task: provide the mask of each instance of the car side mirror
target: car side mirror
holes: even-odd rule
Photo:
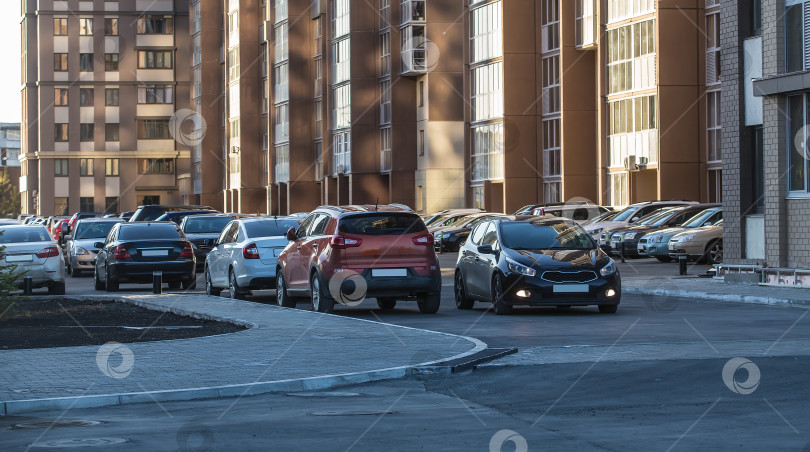
[[[296,233],[294,228],[292,227],[291,227],[287,230],[286,234],[286,238],[291,241],[297,240],[296,239]]]
[[[641,218],[637,216],[635,218],[634,216],[631,220],[631,222],[635,222],[639,220]]]
[[[708,221],[704,223],[703,226],[711,226],[712,224],[712,222],[710,221]]]
[[[481,254],[494,254],[493,249],[491,245],[479,245],[477,248],[478,253]]]
[[[104,243],[102,242],[95,242],[93,246],[96,248],[100,249],[104,247]]]

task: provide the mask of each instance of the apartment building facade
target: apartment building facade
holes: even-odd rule
[[[20,123],[0,123],[0,169],[8,179],[11,184],[14,188],[15,192],[19,192],[19,180],[21,173],[21,167],[19,159],[21,146],[20,129]]]
[[[719,99],[720,73],[716,65],[718,29],[712,18],[720,11],[717,2],[631,0],[521,1],[512,2],[479,0],[468,5],[468,71],[464,90],[469,99],[467,143],[470,205],[491,210],[511,211],[531,202],[556,202],[580,197],[616,207],[651,199],[686,199],[715,201],[720,199],[721,159],[717,147],[720,127],[715,106]],[[706,96],[707,89],[712,90],[711,103]],[[714,120],[706,119],[711,110]]]
[[[810,2],[793,0],[722,1],[721,20],[731,25],[722,29],[722,62],[724,69],[723,98],[724,244],[724,262],[730,266],[770,267],[767,283],[809,284],[806,276],[780,275],[773,268],[810,269],[810,245],[807,240],[810,231],[806,220],[810,211],[810,184],[808,180],[808,148],[810,113]]]
[[[190,60],[188,2],[176,0],[23,0],[22,5],[23,114],[20,188],[23,212],[49,215],[80,211],[114,212],[134,209],[138,204],[177,203],[190,200],[190,147],[175,136],[190,133],[184,117],[178,119],[174,113],[188,109]]]

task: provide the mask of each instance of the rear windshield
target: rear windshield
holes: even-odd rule
[[[0,235],[0,244],[36,242],[41,242],[52,241],[47,231],[44,227],[18,227],[16,228],[8,228],[6,229],[0,228],[2,235]]]
[[[401,235],[421,232],[426,231],[426,227],[421,219],[418,215],[410,213],[401,213],[381,212],[358,215],[355,215],[342,218],[338,226],[338,231],[342,233],[352,234],[377,236],[382,235]]]
[[[126,226],[122,226],[118,236],[118,240],[125,240],[129,241],[138,240],[175,240],[181,237],[177,229],[177,226],[173,224],[134,224]]]
[[[225,226],[232,220],[230,217],[202,218],[192,216],[187,218],[185,224],[185,232],[189,234],[210,233],[220,233]]]
[[[573,249],[580,250],[595,249],[595,244],[579,225],[561,222],[545,222],[541,224],[526,222],[503,222],[501,228],[503,244],[508,248],[519,250]]]
[[[274,219],[268,219],[266,220],[257,220],[244,222],[244,227],[249,238],[253,239],[263,237],[284,236],[289,228],[297,229],[299,225],[296,220],[284,219],[272,220]]]
[[[117,222],[105,222],[79,223],[76,230],[75,239],[106,238],[109,232]]]

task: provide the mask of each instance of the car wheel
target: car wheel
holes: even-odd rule
[[[206,268],[204,274],[205,281],[206,285],[206,294],[210,296],[220,296],[221,290],[214,287],[211,279],[210,272],[208,268]]]
[[[424,295],[420,295],[417,300],[418,307],[420,312],[424,314],[432,314],[437,313],[440,307],[441,295],[439,294],[426,294]]]
[[[245,300],[246,295],[239,287],[236,278],[235,274],[231,268],[229,271],[229,298],[234,299]]]
[[[469,310],[473,308],[475,301],[467,297],[466,290],[465,292],[463,277],[461,271],[457,271],[455,276],[454,285],[455,302],[458,309],[465,310]]]
[[[671,257],[667,256],[656,256],[656,259],[660,262],[665,263],[672,262],[673,259]]]
[[[190,278],[192,279],[184,280],[182,282],[182,288],[185,290],[195,290],[196,288],[196,278]]]
[[[170,281],[172,282],[168,282],[168,288],[171,289],[179,289],[181,285],[181,282],[179,281]]]
[[[73,277],[77,278],[82,276],[82,274],[81,270],[70,267],[69,268],[69,273],[71,277]]]
[[[391,310],[396,306],[397,300],[392,298],[377,298],[377,303],[379,308],[384,311]]]
[[[314,311],[325,313],[332,313],[334,309],[335,300],[322,292],[321,287],[321,279],[319,273],[315,273],[311,276],[310,283],[310,293]]]
[[[65,282],[56,282],[58,283],[53,283],[48,289],[49,294],[52,295],[65,295]]]
[[[598,306],[600,314],[601,313],[608,313],[613,314],[611,313],[616,313],[618,308],[618,304],[613,304],[615,305],[600,305]]]
[[[723,262],[723,244],[721,240],[715,240],[708,245],[704,256],[707,262],[711,264],[718,264]]]
[[[98,276],[98,270],[94,268],[94,284],[95,290],[104,290],[105,288],[105,284],[103,284],[100,280]]]
[[[501,278],[498,274],[493,278],[492,287],[492,295],[493,305],[494,311],[496,315],[507,315],[511,314],[512,310],[512,306],[505,303],[503,296],[503,288]]]
[[[277,268],[276,285],[276,303],[280,306],[290,308],[296,308],[296,300],[288,294],[282,270]]]
[[[108,270],[105,270],[105,287],[107,292],[117,292],[119,289],[119,282],[111,277]]]

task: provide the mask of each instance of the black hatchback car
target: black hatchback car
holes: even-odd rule
[[[182,285],[184,289],[194,289],[196,285],[196,263],[192,244],[174,222],[147,222],[129,223],[117,223],[110,232],[105,242],[94,244],[99,249],[94,268],[94,281],[96,290],[117,291],[120,283],[151,283],[153,271],[161,271],[163,281],[168,282],[169,288],[178,288]]]
[[[469,238],[461,248],[456,266],[454,284],[456,304],[459,309],[472,309],[475,300],[493,302],[495,314],[510,314],[513,305],[550,306],[574,306],[597,305],[601,313],[615,313],[621,298],[621,279],[616,265],[579,225],[572,220],[548,217],[523,221],[508,221],[496,219],[478,224],[472,231]]]

